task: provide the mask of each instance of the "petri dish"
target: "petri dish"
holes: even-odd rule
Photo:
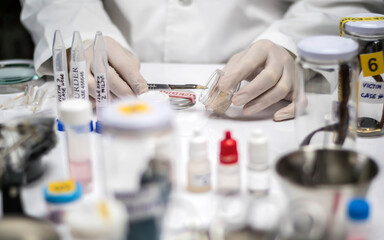
[[[8,60],[0,61],[0,85],[1,87],[0,94],[4,94],[20,92],[24,91],[25,87],[28,82],[33,81],[39,79],[39,77],[34,69],[33,60],[15,59],[11,59],[13,60]]]

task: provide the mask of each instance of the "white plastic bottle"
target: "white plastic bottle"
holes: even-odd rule
[[[236,141],[231,136],[231,132],[226,130],[225,135],[225,139],[222,140],[220,144],[220,149],[219,164],[218,168],[217,191],[220,194],[234,194],[240,192],[240,170],[238,162],[238,158],[237,145]]]
[[[90,190],[93,177],[92,168],[91,156],[90,133],[90,123],[92,115],[92,108],[90,102],[82,99],[69,99],[59,104],[59,113],[61,121],[64,123],[66,131],[67,147],[68,153],[69,175],[72,179],[79,181],[83,186],[85,192],[89,192]]]
[[[369,240],[369,222],[370,208],[369,204],[365,199],[361,198],[355,198],[350,201],[348,206],[347,213],[348,217],[347,228],[347,235],[346,240]]]
[[[269,189],[270,185],[270,177],[268,161],[268,141],[261,129],[254,129],[248,142],[248,157],[247,174],[247,188],[249,192],[258,195],[264,195],[268,194]]]
[[[207,142],[201,131],[195,131],[194,136],[190,142],[189,147],[188,177],[187,186],[187,190],[190,192],[199,193],[206,192],[211,190],[211,170],[209,161],[207,157]]]

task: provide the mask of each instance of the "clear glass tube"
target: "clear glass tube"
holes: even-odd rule
[[[356,131],[356,86],[358,73],[359,69],[357,59],[353,58],[351,60],[343,62],[333,61],[309,61],[302,58],[297,58],[299,84],[297,89],[295,119],[296,140],[300,146],[312,145],[321,146],[340,146],[352,149],[355,145]]]

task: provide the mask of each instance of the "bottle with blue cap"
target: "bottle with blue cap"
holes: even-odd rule
[[[316,36],[302,40],[298,45],[298,56],[297,60],[298,74],[298,82],[295,101],[296,106],[295,113],[295,130],[296,140],[300,147],[308,145],[323,147],[340,147],[353,149],[355,145],[356,131],[356,108],[357,106],[356,87],[358,76],[358,44],[353,40],[336,36]]]
[[[376,136],[384,134],[384,53],[384,15],[371,13],[360,13],[347,16],[348,21],[345,22],[344,26],[341,30],[343,35],[358,42],[359,46],[359,56],[361,69],[359,79],[359,87],[358,98],[359,102],[357,114],[357,132],[359,136]]]
[[[65,212],[79,200],[82,196],[83,190],[82,185],[78,182],[74,180],[63,180],[61,181],[57,181],[51,182],[44,188],[43,192],[45,200],[47,204],[47,218],[54,223],[58,224],[62,223],[64,218]]]
[[[347,211],[348,220],[347,231],[347,235],[346,240],[364,240],[369,239],[369,225],[370,207],[369,203],[363,198],[353,198],[349,203]]]

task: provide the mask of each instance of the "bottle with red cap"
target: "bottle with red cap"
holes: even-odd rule
[[[218,193],[223,194],[231,194],[240,192],[240,170],[238,162],[237,142],[231,136],[231,132],[226,130],[225,134],[225,138],[221,141],[220,146],[220,151],[218,171],[217,188]]]

